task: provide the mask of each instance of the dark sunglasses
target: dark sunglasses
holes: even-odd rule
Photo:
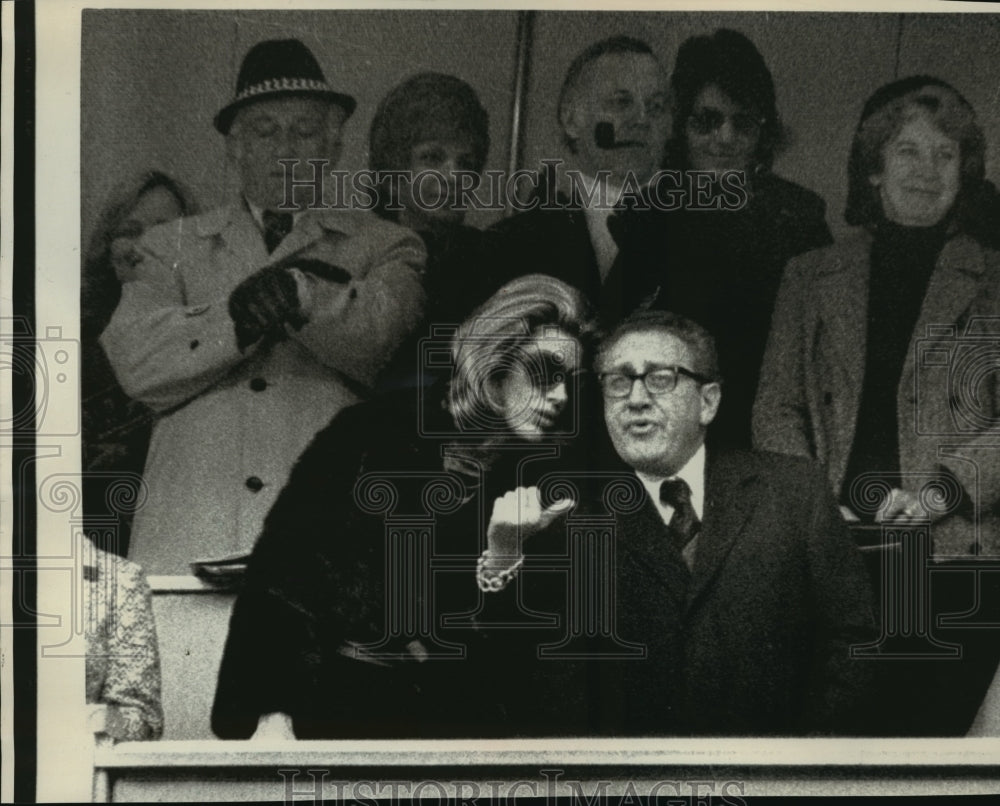
[[[687,119],[688,125],[693,132],[700,135],[707,135],[716,132],[724,125],[727,120],[731,122],[734,133],[739,137],[748,138],[758,135],[766,119],[743,112],[729,115],[714,107],[706,107],[693,112]]]
[[[524,360],[524,368],[533,385],[538,388],[549,389],[564,382],[568,387],[582,371],[568,368],[564,360],[551,353],[526,353]]]

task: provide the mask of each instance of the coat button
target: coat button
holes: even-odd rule
[[[252,391],[259,392],[265,390],[267,387],[267,382],[264,378],[256,377],[250,380],[250,387]]]
[[[257,492],[261,490],[264,485],[263,481],[257,476],[250,476],[245,483],[246,487],[253,492]]]

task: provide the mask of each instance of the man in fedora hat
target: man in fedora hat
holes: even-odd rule
[[[240,196],[218,210],[151,229],[138,247],[142,258],[101,341],[125,391],[160,412],[145,469],[148,499],[137,513],[129,554],[152,574],[188,573],[191,560],[248,554],[295,459],[314,434],[342,408],[364,398],[384,364],[420,318],[425,300],[420,280],[426,253],[419,238],[408,230],[360,211],[322,208],[307,187],[286,200],[284,166],[279,160],[297,160],[296,178],[313,174],[306,160],[337,160],[342,126],[356,107],[354,98],[331,89],[312,53],[299,40],[261,41],[247,53],[239,73],[235,98],[215,116],[215,128],[226,137],[227,154],[240,179]]]

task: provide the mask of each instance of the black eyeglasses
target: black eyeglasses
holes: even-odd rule
[[[624,398],[630,395],[636,381],[641,381],[647,392],[652,396],[660,396],[674,391],[681,376],[689,377],[701,385],[713,382],[708,377],[679,366],[656,368],[644,373],[629,373],[619,372],[603,373],[598,376],[604,396],[610,398]]]
[[[693,112],[687,119],[688,125],[693,132],[699,135],[709,135],[719,130],[727,120],[731,122],[734,134],[739,137],[748,139],[757,136],[765,122],[764,118],[755,116],[744,112],[729,115],[718,109],[711,107],[706,107]]]

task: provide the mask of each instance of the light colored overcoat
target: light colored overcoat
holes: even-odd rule
[[[142,257],[133,280],[124,284],[121,301],[101,340],[124,391],[159,412],[144,472],[149,498],[137,513],[128,556],[152,574],[188,573],[191,560],[248,553],[293,464],[314,434],[344,407],[364,398],[393,351],[419,322],[425,302],[421,278],[426,253],[418,235],[366,213],[338,210],[307,210],[273,254],[268,254],[256,223],[243,202],[151,229],[139,246]],[[345,284],[299,275],[301,296],[309,297],[310,323],[281,342],[263,342],[244,353],[239,352],[227,301],[235,286],[264,266],[294,255],[317,258],[345,269],[352,278]]]

